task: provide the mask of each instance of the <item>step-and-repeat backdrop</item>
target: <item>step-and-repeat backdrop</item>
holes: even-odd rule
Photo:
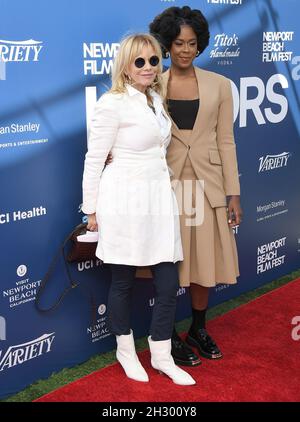
[[[218,285],[211,294],[210,305],[216,304],[250,290],[299,268],[300,254],[300,166],[299,117],[300,35],[298,17],[300,9],[299,0],[154,0],[142,1],[54,0],[48,1],[26,0],[1,0],[0,53],[0,349],[0,397],[5,397],[54,372],[87,360],[90,356],[111,350],[116,344],[108,331],[106,305],[110,279],[109,269],[92,262],[72,264],[72,277],[81,284],[69,293],[57,309],[49,313],[39,313],[34,306],[35,296],[54,254],[68,232],[82,220],[81,205],[81,181],[87,142],[87,124],[97,99],[110,85],[109,73],[122,36],[127,33],[145,31],[155,16],[167,7],[188,5],[202,10],[210,24],[211,37],[209,46],[197,60],[199,66],[222,74],[231,79],[235,108],[235,129],[244,215],[243,224],[235,230],[239,253],[241,275],[237,286]],[[137,338],[147,333],[154,296],[151,280],[138,279],[134,290],[132,325]],[[60,260],[43,296],[43,306],[48,307],[68,285],[65,269]],[[188,291],[183,288],[178,291],[177,320],[189,317],[190,311]],[[92,301],[96,311],[93,316]]]

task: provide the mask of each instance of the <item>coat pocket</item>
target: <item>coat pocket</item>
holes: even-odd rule
[[[218,151],[216,150],[209,150],[209,157],[210,163],[218,165],[222,165],[222,163],[220,155]]]

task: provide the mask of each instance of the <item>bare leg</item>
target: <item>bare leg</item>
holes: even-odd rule
[[[190,291],[192,306],[193,309],[198,310],[203,310],[207,309],[208,303],[209,292],[209,288],[205,287],[192,283],[190,285]]]

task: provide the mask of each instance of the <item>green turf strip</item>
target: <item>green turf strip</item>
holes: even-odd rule
[[[45,380],[39,380],[22,391],[2,401],[3,402],[29,402],[43,395],[93,372],[110,364],[115,362],[115,351],[95,356],[84,363],[71,368],[67,368],[57,373],[53,373],[50,377]],[[287,283],[295,279],[300,277],[300,269],[291,273],[265,285],[209,309],[208,314],[208,320],[212,319],[223,314],[262,295]],[[191,320],[186,319],[176,324],[177,332],[188,331]],[[136,347],[138,351],[143,350],[148,347],[147,338],[145,337],[136,341]]]

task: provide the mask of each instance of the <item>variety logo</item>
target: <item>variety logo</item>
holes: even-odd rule
[[[30,39],[31,40],[19,41],[0,40],[0,80],[6,80],[6,62],[38,62],[40,53],[43,46],[43,42]]]
[[[113,62],[114,58],[118,52],[120,44],[118,43],[84,43],[83,46],[84,68],[84,75],[97,75],[110,74],[112,70]]]
[[[276,155],[267,155],[264,157],[260,157],[259,159],[260,163],[258,173],[265,171],[268,171],[273,170],[279,168],[286,167],[288,162],[288,160],[291,155],[291,153],[287,152],[283,152],[283,153]]]
[[[23,344],[12,346],[9,347],[6,352],[2,354],[2,351],[0,351],[0,371],[11,368],[15,366],[20,365],[30,360],[38,357],[51,351],[52,344],[55,337],[55,332],[49,334],[45,334],[38,338]]]
[[[291,61],[292,57],[293,51],[285,51],[285,46],[286,42],[292,41],[294,33],[292,30],[287,32],[263,32],[263,45],[262,62],[274,62],[287,61]]]
[[[0,40],[0,57],[3,62],[27,62],[32,61],[34,62],[39,61],[39,56],[40,52],[43,47],[43,41],[36,41],[31,39],[24,41],[14,41]]]

